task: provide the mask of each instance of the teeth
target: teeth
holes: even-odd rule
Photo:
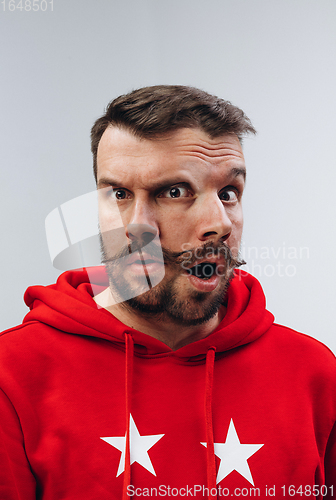
[[[197,264],[190,269],[192,275],[193,275],[201,279],[206,280],[210,279],[212,277],[216,270],[216,264],[208,262],[202,262],[204,263]]]

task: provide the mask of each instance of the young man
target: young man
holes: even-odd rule
[[[243,112],[227,102],[193,88],[177,86],[160,86],[141,89],[115,99],[92,128],[92,148],[98,191],[101,247],[106,271],[101,268],[63,273],[55,286],[28,288],[25,299],[31,310],[20,326],[4,332],[1,338],[1,464],[0,499],[103,499],[151,496],[214,498],[225,496],[333,498],[336,493],[336,364],[333,354],[318,341],[273,323],[273,316],[265,308],[265,298],[257,279],[236,269],[241,265],[238,254],[243,225],[242,200],[246,169],[241,144],[242,136],[255,131]]]

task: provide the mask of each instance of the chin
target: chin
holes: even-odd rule
[[[194,326],[203,324],[215,317],[223,303],[224,298],[228,283],[223,279],[219,286],[212,292],[187,291],[183,286],[183,292],[180,285],[173,280],[164,283],[164,280],[153,289],[135,297],[131,298],[123,303],[123,307],[127,309],[141,314],[146,317],[170,321],[182,326]]]

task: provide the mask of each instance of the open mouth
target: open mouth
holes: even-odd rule
[[[207,262],[203,262],[198,264],[197,264],[189,269],[189,274],[190,274],[199,278],[203,280],[208,280],[215,274],[216,270],[216,265],[215,263]]]

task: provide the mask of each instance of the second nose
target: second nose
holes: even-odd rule
[[[157,233],[157,229],[149,224],[128,224],[126,228],[126,235],[132,242],[136,242],[142,246],[144,246],[148,244],[156,237]]]

